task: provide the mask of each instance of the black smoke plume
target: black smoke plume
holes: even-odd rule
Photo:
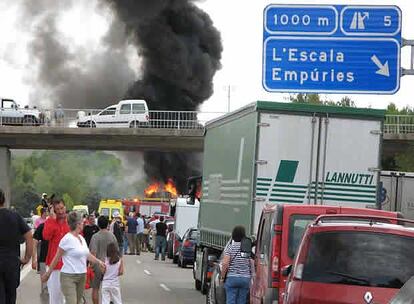
[[[130,98],[142,98],[146,100],[152,110],[164,110],[187,111],[197,110],[200,104],[213,94],[213,77],[220,66],[222,47],[220,35],[209,16],[188,0],[107,0],[125,25],[127,30],[132,36],[143,60],[142,65],[142,79],[134,83],[128,90],[125,97]],[[144,168],[149,180],[157,180],[166,181],[170,176],[174,179],[180,192],[184,192],[186,188],[186,178],[200,172],[201,168],[199,156],[193,154],[175,153],[162,153],[154,151],[144,153],[145,164]]]

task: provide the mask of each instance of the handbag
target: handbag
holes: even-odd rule
[[[222,277],[223,283],[225,283],[229,269],[236,256],[241,252],[241,249],[239,249],[236,253],[231,259],[229,263],[229,265],[226,273],[224,277]]]

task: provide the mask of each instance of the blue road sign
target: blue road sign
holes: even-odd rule
[[[395,6],[292,5],[269,5],[264,12],[263,73],[263,85],[266,90],[272,92],[350,93],[392,94],[398,91],[400,82],[401,16],[401,10]]]
[[[312,6],[299,5],[288,7],[281,5],[272,5],[265,8],[264,25],[267,32],[273,34],[301,34],[328,35],[333,33],[338,29],[339,23],[338,19],[339,15],[337,9],[333,6],[318,7]]]
[[[291,92],[303,92],[350,93],[395,93],[399,88],[400,73],[399,64],[400,47],[398,41],[392,38],[366,38],[306,37],[293,37],[279,36],[277,37],[270,37],[265,41],[264,50],[264,67],[263,84],[266,90],[270,91]]]

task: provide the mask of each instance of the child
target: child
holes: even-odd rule
[[[119,276],[123,274],[124,270],[123,261],[117,246],[115,243],[110,243],[107,248],[107,257],[105,261],[106,269],[103,277],[102,284],[102,304],[108,304],[111,302],[114,304],[122,304]]]

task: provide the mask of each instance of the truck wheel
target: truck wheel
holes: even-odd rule
[[[179,256],[175,255],[173,257],[173,262],[174,264],[178,263],[178,257]]]
[[[201,289],[201,281],[200,281],[196,279],[195,280],[195,289],[200,291]]]
[[[36,124],[36,120],[32,117],[24,117],[23,121],[23,125],[26,126],[32,126]]]
[[[201,277],[201,292],[204,296],[207,292],[208,286],[207,278],[208,264],[208,255],[209,253],[208,248],[204,248],[203,253],[202,263],[201,268],[202,266]]]

